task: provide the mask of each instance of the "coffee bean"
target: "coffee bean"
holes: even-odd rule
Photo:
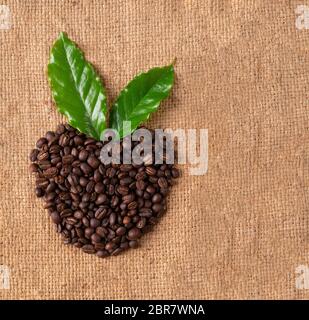
[[[148,187],[147,185],[146,191],[150,194],[154,194],[156,192],[156,188],[154,186],[150,185]]]
[[[136,188],[139,190],[143,190],[145,189],[147,185],[145,181],[141,180],[137,180],[136,183]]]
[[[101,258],[105,258],[105,257],[109,256],[109,253],[105,250],[98,250],[96,254],[97,256]]]
[[[104,194],[100,194],[97,198],[95,202],[97,206],[98,205],[102,204],[106,202],[107,202],[107,196]]]
[[[43,172],[43,174],[45,177],[50,179],[51,178],[55,177],[58,173],[58,169],[55,167],[51,167],[47,169]]]
[[[79,220],[83,218],[84,215],[82,211],[78,210],[74,212],[74,217]]]
[[[33,149],[30,154],[29,157],[30,161],[33,162],[37,160],[37,156],[39,152],[39,150],[37,149]]]
[[[59,153],[61,149],[62,148],[58,145],[52,145],[49,149],[49,153],[52,154],[59,154]]]
[[[124,186],[128,185],[133,181],[131,177],[127,177],[123,178],[119,181],[120,185]]]
[[[82,163],[80,166],[81,169],[85,175],[89,175],[92,171],[91,167],[86,163]]]
[[[94,191],[99,194],[104,192],[105,190],[105,185],[104,187],[103,183],[99,182],[95,184],[94,187]]]
[[[157,193],[153,195],[151,200],[152,200],[153,203],[160,203],[162,200],[162,195],[159,193]]]
[[[122,248],[118,248],[114,250],[111,254],[111,255],[115,256],[121,253],[123,250]]]
[[[126,195],[128,194],[130,189],[126,186],[120,185],[117,187],[117,192],[121,195]]]
[[[46,151],[40,151],[37,156],[37,160],[42,161],[47,160],[49,157],[49,153]]]
[[[138,247],[138,242],[136,240],[132,240],[128,242],[130,243],[129,244],[130,248],[133,248],[134,249]]]
[[[75,225],[78,221],[76,218],[72,217],[68,217],[66,220],[66,222],[70,225]]]
[[[85,237],[89,239],[94,232],[95,230],[93,228],[87,227],[84,232],[85,232]]]
[[[73,140],[74,140],[74,144],[77,146],[79,146],[83,144],[83,140],[82,137],[78,136],[75,136]]]
[[[63,155],[62,160],[63,164],[71,164],[74,160],[74,156],[70,154],[68,154],[64,156]],[[70,152],[70,150],[67,151]]]
[[[146,218],[145,217],[141,217],[137,223],[136,222],[136,227],[140,229],[144,228],[147,222]]]
[[[101,237],[103,238],[104,237],[108,234],[108,232],[106,228],[102,227],[97,227],[96,229],[96,233]]]
[[[146,168],[145,172],[150,176],[154,176],[156,173],[156,169],[154,167],[150,166],[146,167]]]
[[[125,216],[123,219],[123,224],[125,225],[130,223],[131,222],[131,218],[129,216]]]
[[[116,221],[116,219],[117,217],[115,212],[111,213],[109,220],[109,224],[112,226],[115,225]]]
[[[129,203],[127,207],[129,210],[132,210],[137,208],[138,206],[137,202],[135,201],[133,201]]]
[[[99,169],[96,169],[94,173],[94,181],[97,183],[101,181],[102,180],[102,176],[100,172],[99,173]]]
[[[134,194],[129,194],[122,197],[122,199],[123,203],[128,204],[134,200],[135,198]]]
[[[117,236],[121,236],[125,234],[126,232],[126,228],[121,226],[120,228],[119,226],[116,230],[116,234]]]
[[[94,156],[90,156],[89,158],[88,156],[87,162],[91,168],[92,167],[94,169],[98,168],[100,164],[100,161]]]
[[[161,203],[156,203],[152,206],[152,210],[157,213],[161,211],[163,207],[162,207]]]
[[[99,243],[101,241],[101,237],[96,233],[95,233],[91,235],[91,241],[95,243]]]
[[[46,138],[40,138],[36,143],[37,148],[42,148],[42,146],[48,142]]]
[[[52,212],[50,216],[52,220],[55,224],[59,224],[61,221],[61,219],[59,213],[57,211],[53,211],[55,212]]]
[[[168,186],[168,184],[166,178],[162,177],[161,176],[158,180],[158,184],[160,188],[167,188]]]
[[[96,228],[100,225],[100,221],[98,219],[94,218],[93,218],[91,219],[90,220],[90,227],[95,228]]]
[[[128,233],[128,239],[132,240],[136,240],[137,239],[141,236],[141,232],[138,228],[134,227],[135,228],[130,229]]]
[[[44,192],[42,188],[37,187],[35,190],[36,196],[38,197],[42,197],[44,194]]]
[[[88,185],[89,180],[87,178],[83,177],[82,176],[79,180],[79,184],[83,187],[86,187],[87,183]]]
[[[95,252],[94,246],[89,244],[82,246],[82,250],[86,253],[90,254],[94,254]]]
[[[108,242],[105,246],[105,248],[108,252],[112,252],[117,246],[116,244],[112,242]]]
[[[30,173],[35,173],[39,171],[39,167],[36,163],[32,163],[31,165],[30,163],[29,170]]]

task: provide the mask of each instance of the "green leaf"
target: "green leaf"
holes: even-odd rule
[[[111,128],[116,130],[119,132],[120,138],[126,136],[132,132],[143,122],[149,118],[150,114],[154,112],[158,109],[160,102],[168,96],[173,85],[174,79],[174,71],[173,64],[162,68],[157,67],[149,70],[148,72],[139,74],[122,90],[111,110],[110,121]],[[129,132],[123,128],[123,121],[131,121],[131,132]]]
[[[52,91],[52,93],[58,109],[61,113],[67,116],[70,125],[84,133],[98,140],[106,127],[106,119],[107,107],[105,90],[102,85],[99,78],[91,64],[85,60],[84,56],[80,49],[69,39],[65,33],[60,33],[59,37],[54,44],[51,51],[48,67],[48,76]]]

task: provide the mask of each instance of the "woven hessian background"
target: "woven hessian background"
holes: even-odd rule
[[[309,265],[308,225],[309,153],[309,111],[309,30],[298,30],[295,26],[295,9],[300,1],[189,1],[128,1],[0,1],[11,9],[12,29],[0,31],[0,264],[10,267],[10,289],[0,289],[1,299],[126,299],[149,298],[162,299],[247,298],[296,299],[309,298],[309,290],[297,290],[295,284],[297,265]],[[28,173],[28,155],[38,138],[63,120],[54,107],[46,75],[46,69],[50,47],[60,31],[65,31],[76,41],[99,72],[107,88],[110,101],[114,100],[121,88],[139,71],[170,63],[176,57],[176,83],[171,97],[162,104],[160,110],[149,122],[150,127],[205,128],[209,129],[209,171],[203,176],[188,176],[188,165],[182,167],[183,175],[169,197],[168,211],[152,233],[144,237],[139,250],[131,250],[119,256],[103,260],[62,244],[60,237],[56,234],[41,201],[34,196],[34,180]]]

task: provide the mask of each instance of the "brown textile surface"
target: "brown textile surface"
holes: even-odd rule
[[[295,267],[309,264],[308,226],[309,148],[309,81],[309,30],[298,30],[295,25],[297,1],[226,1],[163,0],[157,1],[33,1],[1,1],[11,9],[12,25],[11,30],[0,30],[0,230],[0,264],[10,267],[10,289],[0,289],[0,299],[27,299],[134,299],[138,298],[201,299],[279,298],[300,299],[309,298],[309,290],[295,289]],[[205,128],[209,129],[209,171],[203,176],[188,176],[188,165],[182,167],[183,175],[169,197],[168,211],[152,233],[144,237],[140,248],[112,258],[103,260],[62,244],[39,200],[34,195],[34,180],[28,173],[28,155],[38,138],[63,120],[54,107],[46,75],[46,69],[50,47],[60,31],[65,31],[76,41],[99,72],[108,90],[110,101],[114,100],[121,88],[138,72],[154,66],[169,64],[176,56],[176,83],[171,97],[162,104],[160,110],[149,122],[150,127]],[[308,0],[300,2],[309,5]]]

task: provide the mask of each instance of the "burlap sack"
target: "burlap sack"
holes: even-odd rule
[[[5,299],[135,299],[141,298],[172,299],[309,298],[308,291],[297,285],[296,268],[300,265],[309,266],[308,215],[309,142],[308,121],[309,29],[298,30],[295,26],[297,1],[175,1],[33,1],[3,1],[10,9],[12,24],[8,30],[0,30],[0,164],[1,168],[0,189],[0,264],[10,269],[10,289],[0,288],[0,298]],[[171,98],[164,102],[148,124],[152,127],[193,128],[209,128],[209,171],[203,176],[188,176],[188,165],[182,167],[183,175],[169,198],[169,210],[152,233],[143,238],[141,248],[113,258],[103,260],[62,244],[39,200],[34,195],[34,180],[28,173],[28,154],[38,138],[63,120],[55,109],[46,77],[46,69],[50,46],[60,31],[66,31],[85,51],[87,59],[93,62],[105,82],[111,100],[115,99],[120,89],[138,72],[154,66],[168,64],[176,57],[176,84]]]

